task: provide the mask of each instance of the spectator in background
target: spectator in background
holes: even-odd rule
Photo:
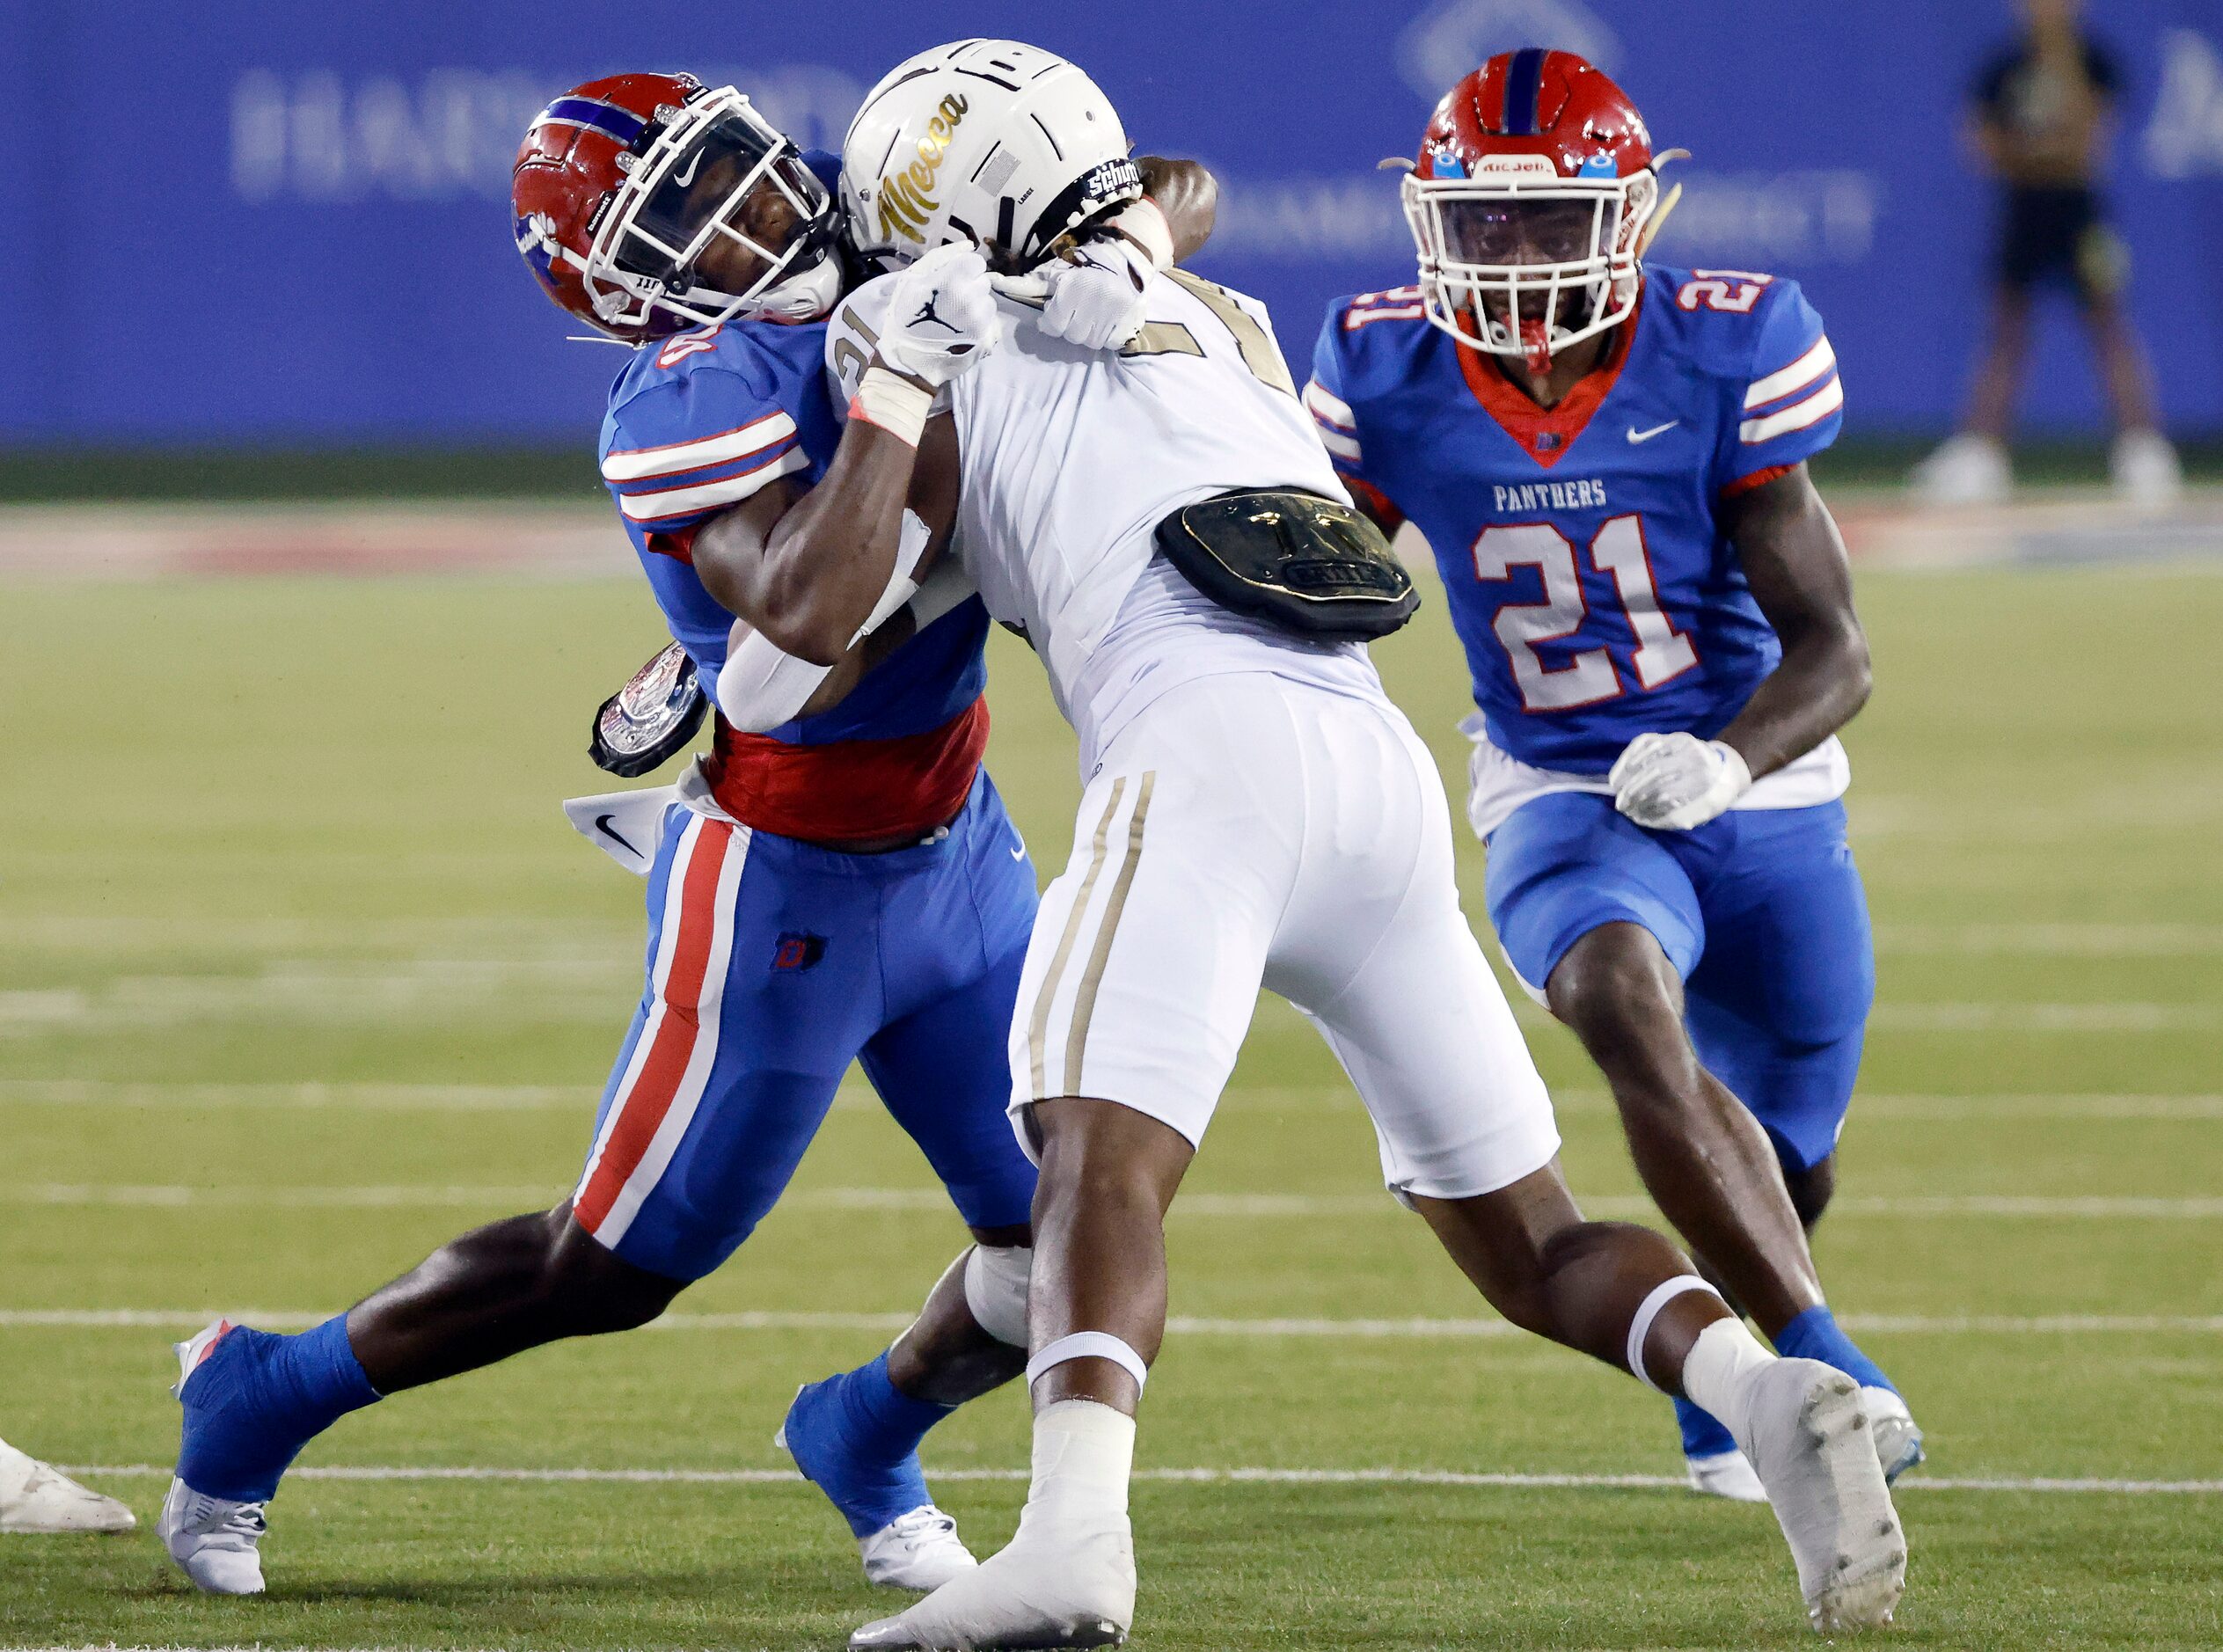
[[[2006,442],[2029,348],[2033,296],[2043,284],[2066,285],[2079,301],[2116,426],[2110,467],[2117,492],[2139,503],[2167,503],[2181,486],[2177,456],[2159,428],[2146,359],[2119,299],[2129,266],[2124,246],[2103,219],[2096,186],[2122,77],[2116,59],[2079,24],[2080,0],[2022,0],[2027,31],[1988,64],[1971,90],[1971,135],[1984,166],[2000,183],[1999,237],[1993,274],[1990,339],[1963,428],[1916,468],[1914,486],[1934,503],[1988,502],[2007,497],[2012,477]]]

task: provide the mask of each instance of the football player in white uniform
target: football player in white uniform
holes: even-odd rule
[[[1088,232],[1133,186],[1117,113],[1086,79],[1057,75],[1054,109],[1033,90],[1061,62],[1009,41],[962,41],[903,63],[867,96],[845,144],[844,203],[859,250],[898,268],[844,301],[827,337],[849,424],[813,501],[807,553],[846,564],[773,640],[801,657],[830,662],[952,542],[992,614],[1028,638],[1079,738],[1086,786],[1070,861],[1043,898],[1020,986],[1012,1039],[1014,1124],[1040,1166],[1027,1370],[1035,1407],[1033,1489],[1011,1545],[902,1614],[860,1628],[852,1648],[1074,1647],[1120,1643],[1132,1623],[1136,1583],[1127,1502],[1137,1406],[1165,1325],[1163,1219],[1231,1071],[1261,983],[1298,1005],[1327,1038],[1375,1120],[1385,1179],[1509,1319],[1695,1400],[1730,1424],[1767,1488],[1795,1556],[1810,1619],[1824,1630],[1887,1620],[1903,1589],[1905,1547],[1851,1378],[1766,1351],[1667,1239],[1640,1225],[1584,1222],[1561,1180],[1549,1100],[1457,901],[1446,800],[1432,758],[1384,692],[1359,639],[1395,627],[1414,605],[1409,583],[1378,536],[1351,508],[1297,398],[1261,306],[1179,272],[1130,209],[1110,238]]]

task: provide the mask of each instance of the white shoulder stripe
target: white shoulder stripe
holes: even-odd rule
[[[1355,418],[1351,409],[1346,402],[1326,391],[1316,378],[1308,382],[1304,392],[1304,401],[1317,419],[1348,432],[1355,431]]]
[[[677,487],[644,494],[618,496],[621,510],[628,519],[647,526],[711,509],[728,507],[750,497],[771,479],[807,467],[809,457],[798,446],[773,461],[742,473],[691,487]]]
[[[1813,347],[1788,366],[1751,383],[1743,406],[1748,411],[1780,398],[1818,379],[1836,365],[1833,349],[1824,335]]]
[[[622,483],[726,463],[761,450],[796,435],[796,426],[786,412],[776,410],[732,429],[686,442],[633,450],[613,450],[602,461],[602,474],[607,483]]]
[[[1323,445],[1331,455],[1355,462],[1363,462],[1363,452],[1360,442],[1315,419],[1315,429]]]
[[[1841,407],[1844,400],[1841,379],[1833,373],[1824,385],[1805,398],[1766,417],[1744,420],[1738,428],[1742,443],[1753,446],[1815,424]]]

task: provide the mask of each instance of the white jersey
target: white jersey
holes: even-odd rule
[[[954,546],[994,618],[1020,629],[1042,658],[1060,706],[1083,735],[1084,767],[1115,730],[1099,711],[1131,714],[1164,686],[1210,670],[1264,669],[1353,692],[1381,691],[1360,646],[1316,644],[1213,607],[1136,590],[1153,557],[1156,524],[1179,508],[1238,487],[1293,487],[1349,501],[1292,384],[1263,305],[1177,270],[1151,283],[1143,332],[1121,353],[1086,351],[1042,333],[1028,305],[999,298],[1006,333],[999,347],[947,389],[963,468]],[[885,314],[886,282],[872,281],[838,305],[828,333],[828,362],[845,406]],[[1091,662],[1115,632],[1122,633],[1119,669]],[[1135,625],[1117,625],[1131,592],[1137,596]],[[1134,692],[1142,676],[1152,678],[1147,698]]]

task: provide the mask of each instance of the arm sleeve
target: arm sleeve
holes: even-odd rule
[[[625,523],[647,537],[665,537],[684,549],[700,523],[748,498],[773,479],[808,467],[795,421],[765,390],[741,373],[707,367],[655,384],[613,410],[605,426],[601,471]]]
[[[1795,282],[1781,281],[1772,289],[1756,320],[1756,340],[1748,370],[1742,376],[1740,404],[1732,410],[1733,440],[1725,430],[1715,479],[1717,489],[1729,492],[1759,471],[1788,469],[1828,447],[1842,427],[1843,392],[1835,356],[1819,317]]]

